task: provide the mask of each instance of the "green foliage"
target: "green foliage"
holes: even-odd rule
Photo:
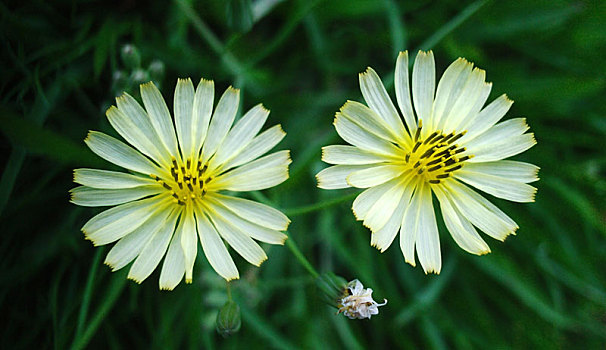
[[[14,349],[41,348],[284,348],[566,348],[603,349],[606,342],[606,144],[606,84],[606,6],[600,1],[555,0],[525,1],[456,1],[272,0],[232,1],[228,12],[225,1],[124,2],[80,1],[10,1],[0,4],[2,43],[0,128],[4,158],[0,187],[0,301],[3,313],[0,347]],[[215,331],[217,313],[227,300],[225,284],[212,270],[200,251],[192,285],[181,284],[174,292],[158,291],[158,271],[140,286],[126,279],[126,270],[113,273],[101,263],[108,249],[91,245],[78,230],[97,210],[68,204],[73,167],[108,167],[81,142],[89,129],[113,133],[103,113],[113,102],[116,74],[122,70],[121,79],[133,79],[131,68],[140,69],[160,83],[166,100],[170,102],[177,77],[210,78],[221,91],[231,84],[242,89],[242,112],[260,102],[272,111],[267,125],[281,123],[288,135],[279,147],[292,150],[293,161],[290,181],[256,196],[274,204],[291,216],[289,247],[265,246],[269,259],[258,269],[236,258],[242,279],[231,283],[231,292],[241,311],[241,330],[225,340]],[[444,266],[440,276],[425,276],[420,268],[406,265],[397,244],[382,254],[370,246],[370,233],[355,220],[350,209],[355,191],[324,191],[315,187],[314,174],[325,166],[320,160],[320,146],[340,142],[331,123],[335,112],[347,99],[361,100],[356,74],[371,65],[391,87],[397,51],[407,49],[413,57],[417,48],[434,49],[439,75],[457,56],[465,57],[487,71],[488,79],[494,83],[491,99],[505,92],[516,101],[508,117],[526,116],[539,144],[518,158],[541,166],[536,203],[521,204],[492,200],[521,225],[516,235],[505,242],[487,241],[494,252],[484,257],[471,256],[456,246],[442,225],[440,229]],[[390,300],[372,320],[350,321],[324,303],[309,272],[317,270],[355,279],[374,290],[376,300]],[[126,43],[139,49],[140,64],[125,66],[119,54]],[[300,266],[291,251],[304,255],[313,266]],[[127,84],[121,87],[136,97],[138,89]]]

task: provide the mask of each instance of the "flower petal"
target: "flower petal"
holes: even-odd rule
[[[513,103],[505,94],[503,94],[481,110],[477,116],[471,120],[465,128],[469,132],[460,139],[459,143],[463,144],[482,134],[500,120],[508,111]]]
[[[209,164],[209,169],[213,169],[220,166],[225,162],[239,153],[258,133],[267,119],[270,112],[260,104],[259,104],[247,112],[235,125],[229,132]]]
[[[184,158],[193,158],[194,154],[193,146],[194,144],[192,136],[192,119],[194,96],[195,92],[193,84],[190,78],[184,79],[179,78],[176,87],[174,97],[174,106],[175,124],[181,152]]]
[[[413,266],[416,266],[415,257],[415,245],[418,238],[418,232],[417,228],[419,215],[422,208],[421,202],[423,198],[418,190],[419,186],[415,184],[414,189],[414,193],[408,206],[405,210],[400,230],[400,247],[406,262]]]
[[[199,152],[206,138],[212,113],[214,102],[214,82],[211,80],[201,79],[196,89],[193,103],[192,122],[193,147],[195,152]]]
[[[376,186],[386,182],[402,174],[405,169],[402,165],[379,165],[366,169],[358,170],[351,173],[346,179],[347,183],[354,187],[361,188],[366,188]]]
[[[341,115],[342,115],[358,125],[363,129],[389,142],[396,142],[403,140],[402,135],[406,134],[404,129],[402,134],[397,134],[375,111],[364,105],[358,102],[352,101],[348,101],[340,108]]]
[[[258,225],[244,219],[237,214],[223,206],[221,202],[216,200],[209,200],[209,204],[215,212],[226,220],[231,224],[242,232],[244,232],[251,237],[256,240],[271,244],[278,244],[283,245],[285,240],[287,239],[287,236],[281,232]]]
[[[236,197],[222,195],[215,192],[212,197],[233,212],[244,219],[273,230],[283,231],[287,229],[290,222],[287,216],[278,210],[264,204],[258,202]]]
[[[396,64],[395,73],[395,88],[397,101],[401,112],[407,125],[410,137],[416,131],[417,125],[415,116],[413,112],[411,95],[410,92],[409,71],[408,64],[408,51],[404,51],[399,53]]]
[[[468,160],[469,163],[480,162],[496,161],[516,155],[527,150],[536,144],[536,140],[533,133],[527,133],[529,134],[518,135],[494,144],[485,144],[480,147],[469,147],[466,153],[475,155],[475,157]]]
[[[347,183],[346,179],[352,172],[363,169],[367,169],[373,166],[371,165],[336,165],[324,169],[315,175],[318,183],[317,187],[324,189],[338,189],[352,187]]]
[[[391,218],[393,213],[400,203],[406,189],[411,187],[407,186],[410,178],[405,178],[397,182],[392,188],[388,190],[382,195],[368,212],[365,217],[363,224],[374,232],[380,230],[387,222]]]
[[[159,280],[159,288],[162,290],[173,290],[181,281],[185,273],[185,259],[181,243],[183,232],[181,223],[179,224],[170,242],[162,267]]]
[[[368,67],[366,72],[359,74],[359,81],[362,94],[369,107],[377,113],[379,117],[383,119],[395,135],[405,135],[406,131],[398,113],[389,96],[379,76],[372,68]]]
[[[249,191],[265,189],[275,186],[285,181],[288,177],[288,166],[291,162],[290,155],[290,151],[286,150],[271,154],[223,174],[219,176],[208,184],[208,189],[213,190],[224,189],[234,191]]]
[[[108,254],[104,263],[111,267],[113,271],[119,270],[127,265],[139,255],[147,243],[160,228],[167,218],[171,211],[170,209],[165,209],[157,212],[153,215],[139,227],[119,240],[112,248]]]
[[[80,186],[70,190],[72,203],[83,206],[95,207],[100,206],[109,206],[121,204],[139,199],[162,192],[162,187],[160,187],[157,185],[141,186],[132,188],[118,189],[97,189],[84,186]]]
[[[481,135],[465,143],[465,147],[478,153],[476,150],[481,149],[486,146],[487,146],[508,141],[513,137],[521,135],[529,129],[525,118],[513,118],[500,123],[492,127]]]
[[[150,174],[159,173],[160,169],[155,166],[151,161],[129,146],[114,138],[102,133],[94,131],[90,131],[87,137],[84,141],[93,152],[102,158],[121,167],[137,172],[145,174]]]
[[[465,170],[484,174],[497,176],[524,183],[528,183],[536,181],[539,179],[537,175],[540,168],[532,164],[517,161],[505,160],[500,160],[500,161],[477,163],[473,163],[465,164]]]
[[[401,152],[393,143],[383,140],[368,130],[363,128],[349,119],[339,112],[337,112],[334,121],[335,129],[342,139],[350,144],[358,147],[364,150],[386,155],[394,157],[398,157]]]
[[[109,209],[98,214],[89,220],[82,228],[86,238],[92,241],[95,246],[107,244],[115,241],[133,231],[144,223],[147,219],[163,210],[167,200],[157,197],[154,197],[127,203]]]
[[[153,82],[148,82],[150,83],[140,84],[140,90],[141,96],[151,122],[159,138],[171,155],[172,154],[177,154],[178,150],[177,145],[177,140],[171,116],[164,99],[162,95]]]
[[[416,228],[417,229],[416,242],[417,255],[425,273],[432,273],[439,274],[441,269],[441,257],[439,236],[433,204],[431,192],[429,185],[425,184],[420,186],[420,209],[418,213]]]
[[[235,89],[230,86],[223,94],[219,101],[211,119],[207,135],[204,142],[202,154],[204,158],[202,163],[205,163],[215,152],[226,136],[234,121],[239,105],[239,89]]]
[[[129,272],[128,277],[138,283],[142,283],[155,269],[166,252],[174,232],[180,210],[173,210],[166,220],[163,223],[160,228],[151,238],[133,264]]]
[[[497,176],[484,174],[476,172],[470,171],[466,167],[454,173],[455,178],[462,180],[468,184],[494,196],[516,202],[534,202],[536,192],[536,188],[527,184],[517,181]]]
[[[414,107],[419,120],[423,120],[426,122],[430,122],[431,110],[434,98],[435,84],[435,65],[433,53],[432,51],[424,52],[420,50],[416,57],[413,69],[412,80],[412,87]]]
[[[157,182],[147,177],[142,177],[130,174],[105,170],[81,168],[74,170],[74,182],[83,185],[93,188],[104,189],[122,189],[142,186],[156,184]]]
[[[197,207],[195,213],[199,237],[206,257],[213,269],[222,277],[228,281],[239,278],[239,273],[228,251],[215,228],[204,214]]]
[[[358,221],[364,220],[368,214],[370,210],[385,193],[393,188],[400,182],[400,178],[395,178],[382,184],[377,186],[371,187],[365,190],[359,195],[356,198],[353,203],[352,208],[354,215]]]
[[[374,246],[382,252],[383,252],[389,248],[398,232],[402,224],[404,212],[410,201],[410,195],[401,197],[401,200],[389,219],[381,229],[371,234],[371,246]],[[412,194],[412,189],[410,189],[409,194]]]
[[[434,186],[433,189],[439,201],[443,219],[448,230],[455,241],[461,248],[473,254],[482,255],[490,253],[490,249],[484,240],[480,236],[472,225],[456,208],[450,201],[441,188],[441,186]]]
[[[330,145],[322,148],[322,161],[331,164],[344,164],[349,165],[368,164],[372,164],[384,162],[391,159],[382,155],[360,149],[354,146],[340,145]]]
[[[260,266],[267,258],[266,254],[260,246],[246,233],[242,231],[211,208],[209,216],[221,237],[226,240],[231,247],[250,263],[256,266]]]
[[[491,86],[485,83],[485,71],[478,68],[474,68],[464,85],[460,95],[452,106],[447,115],[442,120],[443,124],[439,124],[438,127],[446,131],[461,130],[460,126],[470,113],[477,113],[483,105],[488,97]]]
[[[224,164],[221,168],[224,171],[252,161],[263,155],[274,147],[283,139],[286,134],[282,129],[280,124],[275,126],[263,132],[254,138],[236,155]]]
[[[444,184],[444,190],[450,200],[461,213],[465,217],[486,234],[496,239],[503,241],[509,234],[513,234],[518,227],[516,223],[498,208],[473,190],[453,179]]]
[[[185,267],[186,283],[192,283],[193,275],[193,270],[198,248],[198,241],[196,231],[196,225],[194,217],[193,208],[189,205],[184,211],[185,217],[182,217],[182,223],[181,246],[183,250],[185,261]]]
[[[463,58],[458,58],[447,68],[439,81],[433,106],[432,121],[428,126],[436,130],[444,125],[444,121],[455,103],[463,91],[463,88],[471,73],[474,65]]]

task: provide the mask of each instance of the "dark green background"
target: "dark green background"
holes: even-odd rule
[[[606,169],[606,27],[606,7],[603,1],[394,1],[276,1],[236,1],[227,11],[225,2],[63,1],[3,2],[0,6],[1,39],[0,72],[2,175],[0,182],[0,346],[4,348],[270,348],[381,348],[389,346],[408,348],[604,348],[606,340]],[[112,167],[86,149],[82,140],[90,128],[112,133],[104,114],[118,88],[111,79],[116,70],[128,71],[120,58],[120,47],[131,42],[140,50],[144,69],[154,58],[165,63],[166,75],[158,81],[170,106],[177,77],[213,78],[220,93],[231,84],[242,89],[243,111],[260,102],[272,111],[268,126],[281,123],[288,135],[278,148],[292,150],[291,180],[262,194],[292,217],[289,233],[317,269],[360,280],[389,302],[373,320],[349,321],[321,302],[312,280],[286,247],[266,246],[269,260],[257,269],[236,258],[242,278],[231,285],[242,310],[242,331],[225,340],[214,331],[214,318],[225,297],[225,283],[214,273],[200,252],[192,285],[181,284],[174,292],[159,292],[156,272],[140,286],[125,279],[126,270],[112,274],[102,262],[109,247],[93,248],[78,229],[99,209],[77,207],[68,203],[73,167]],[[332,126],[333,115],[347,99],[362,100],[356,75],[370,65],[381,75],[393,97],[393,71],[398,50],[408,49],[413,57],[418,49],[433,49],[439,74],[460,55],[487,71],[487,80],[494,82],[491,99],[505,92],[516,102],[507,117],[525,116],[539,144],[516,158],[541,166],[536,203],[523,204],[492,200],[521,225],[516,235],[501,243],[486,238],[494,253],[483,257],[473,256],[458,248],[440,222],[444,266],[440,276],[425,276],[421,268],[405,264],[397,243],[383,254],[369,246],[370,234],[351,214],[352,190],[327,191],[316,189],[314,174],[325,166],[320,160],[320,146],[341,142]],[[271,4],[261,16],[256,11]]]

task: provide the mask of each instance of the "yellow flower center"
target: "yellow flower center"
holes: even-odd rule
[[[435,131],[425,138],[421,138],[422,123],[420,122],[414,137],[414,145],[410,152],[407,152],[405,156],[405,162],[409,171],[419,178],[432,184],[438,184],[445,179],[451,176],[451,174],[462,167],[462,163],[475,156],[471,155],[460,157],[456,155],[466,151],[465,147],[460,147],[455,142],[466,134],[467,130],[457,133],[455,130],[448,134],[442,134],[440,130]]]
[[[196,164],[192,164],[192,159],[187,159],[185,164],[178,165],[176,158],[173,158],[170,173],[173,178],[163,179],[153,174],[149,175],[168,190],[174,199],[174,203],[180,205],[185,205],[189,202],[192,202],[203,197],[206,193],[206,184],[213,179],[207,171],[207,165],[202,165],[202,161],[198,160]]]

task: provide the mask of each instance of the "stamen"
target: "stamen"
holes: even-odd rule
[[[440,131],[436,131],[430,135],[423,143],[423,144],[427,144],[429,142],[440,133]]]
[[[439,164],[435,166],[428,169],[428,172],[431,172],[439,169],[443,167],[445,165]]]
[[[429,180],[429,183],[434,184],[439,184],[440,182],[440,180]]]
[[[459,162],[461,162],[465,161],[474,157],[474,155],[466,155],[468,156],[461,157],[459,160]]]
[[[407,153],[405,157],[405,162],[408,163],[410,159],[411,153]]]
[[[171,186],[164,182],[165,181],[160,180],[159,181],[165,189],[170,190],[172,190]]]
[[[427,150],[424,154],[419,157],[421,158],[425,158],[431,156],[435,151],[435,146]]]
[[[450,144],[454,142],[466,134],[467,132],[465,129],[464,131],[458,134],[447,142]]]
[[[443,142],[446,142],[451,138],[455,136],[455,132],[454,131],[444,137]]]
[[[451,175],[448,173],[444,173],[446,174],[442,174],[436,175],[436,178],[442,179],[445,178],[447,178]]]
[[[413,168],[416,168],[421,165],[420,161],[417,161],[413,166]]]
[[[442,157],[438,158],[426,164],[429,165],[427,166],[439,163],[445,161],[446,159],[445,157]]]
[[[421,142],[417,141],[414,146],[411,153],[415,153],[417,149],[418,149],[421,144]]]
[[[462,164],[459,164],[451,168],[445,170],[445,172],[451,172],[459,169],[462,168]]]
[[[415,133],[414,140],[416,142],[417,142],[421,132],[422,128],[422,120],[419,120],[418,127]],[[414,149],[413,152],[414,154]]]

